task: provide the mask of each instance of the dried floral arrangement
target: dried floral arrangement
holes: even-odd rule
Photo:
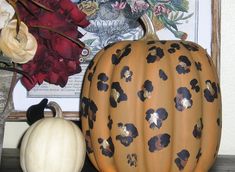
[[[23,74],[21,78],[22,83],[25,87],[28,90],[32,89],[36,84],[40,84],[44,81],[52,84],[59,85],[62,87],[66,85],[68,77],[81,71],[80,62],[80,55],[85,45],[79,40],[83,35],[78,31],[77,27],[85,27],[89,25],[89,23],[84,12],[80,11],[76,4],[73,3],[69,0],[61,0],[57,1],[53,0],[0,0],[0,69],[18,72],[18,73]]]

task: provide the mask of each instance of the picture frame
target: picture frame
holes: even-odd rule
[[[211,9],[212,17],[212,32],[211,49],[211,56],[215,66],[217,70],[218,75],[220,78],[220,70],[221,52],[221,0],[211,0],[212,4],[211,6],[212,10]]]
[[[209,45],[207,42],[203,45],[208,51],[216,67],[218,74],[220,74],[220,20],[221,0],[208,0],[203,2],[208,4],[204,6],[199,3],[199,0],[193,0],[196,4],[200,5],[200,10],[209,12],[211,17],[211,21],[202,21],[203,17],[200,13],[194,20],[199,20],[194,23],[198,26],[193,26],[198,28],[200,24],[203,28],[199,28],[198,35],[202,34],[206,30],[205,27],[209,29],[209,34],[210,39],[205,41],[209,41]],[[26,121],[26,113],[27,107],[31,106],[31,105],[39,103],[43,97],[39,97],[33,98],[27,97],[28,93],[23,87],[20,83],[15,89],[13,95],[14,102],[15,108],[13,112],[9,116],[7,120],[10,121]],[[48,101],[55,101],[62,106],[63,113],[65,119],[79,121],[79,97],[61,97],[50,97]],[[80,82],[80,86],[82,83],[82,78],[84,74],[85,69],[89,62],[89,60],[85,63],[81,63],[85,65],[83,65],[83,73],[79,73]],[[44,116],[52,116],[51,112],[46,112]],[[201,40],[197,40],[200,45]],[[68,104],[65,106],[63,105]]]

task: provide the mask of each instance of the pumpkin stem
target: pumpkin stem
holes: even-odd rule
[[[52,111],[54,115],[52,115],[59,118],[63,118],[63,115],[62,110],[58,103],[54,102],[55,101],[51,101],[47,104],[47,108],[51,110]]]
[[[144,37],[140,40],[145,40],[150,39],[159,40],[159,39],[156,33],[155,27],[154,27],[152,22],[148,15],[146,14],[145,14],[140,17],[142,18],[140,18],[143,23],[143,24],[145,28],[145,32]]]

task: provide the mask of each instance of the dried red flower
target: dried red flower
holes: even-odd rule
[[[79,10],[78,7],[69,0],[37,0],[37,2],[54,11],[52,12],[48,11],[40,7],[29,1],[27,1],[27,8],[20,3],[17,4],[21,20],[25,22],[29,28],[29,31],[36,37],[38,44],[38,48],[33,60],[27,63],[22,65],[23,71],[28,73],[32,78],[33,82],[29,81],[27,78],[23,77],[21,81],[26,88],[28,90],[32,89],[37,83],[40,84],[44,81],[63,87],[67,84],[68,77],[81,71],[79,59],[79,55],[81,54],[83,47],[77,45],[76,43],[61,35],[58,32],[63,34],[75,40],[77,40],[83,36],[77,29],[77,27],[85,27],[90,23],[86,18],[86,14]],[[50,30],[43,28],[44,27],[50,28]]]

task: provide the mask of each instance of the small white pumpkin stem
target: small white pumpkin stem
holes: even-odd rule
[[[54,102],[55,101],[51,101],[47,104],[47,108],[49,108],[54,114],[55,112],[55,117],[62,118],[63,118],[63,113],[61,108],[58,103]]]
[[[151,39],[158,40],[159,40],[159,39],[156,33],[155,27],[154,27],[152,22],[148,15],[146,14],[145,14],[140,17],[142,18],[140,18],[144,25],[145,29],[145,33],[143,38],[140,39],[144,40]]]

